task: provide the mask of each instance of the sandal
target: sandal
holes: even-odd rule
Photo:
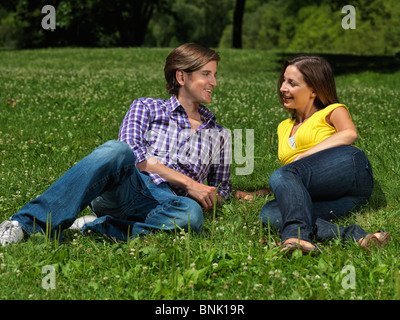
[[[304,255],[310,254],[313,255],[319,254],[322,252],[316,247],[310,247],[304,246],[299,243],[298,243],[290,241],[281,245],[283,247],[280,251],[280,252],[288,254],[292,254],[295,250],[300,250],[303,254]]]

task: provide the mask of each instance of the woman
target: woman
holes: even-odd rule
[[[344,216],[366,203],[372,193],[373,185],[373,177],[370,164],[364,152],[351,145],[356,141],[358,134],[346,106],[339,103],[332,70],[325,59],[315,56],[299,56],[285,62],[279,79],[278,90],[280,103],[288,110],[292,117],[280,123],[278,130],[279,145],[278,154],[282,167],[271,174],[269,183],[276,199],[269,202],[261,209],[260,220],[264,223],[276,226],[280,231],[283,252],[290,252],[299,249],[306,253],[319,251],[312,242],[314,236],[317,241],[339,238],[343,240],[356,241],[365,248],[375,245],[383,246],[389,241],[390,235],[383,230],[371,235],[356,225],[341,227],[327,221]]]

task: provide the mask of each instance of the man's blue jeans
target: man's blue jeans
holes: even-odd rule
[[[139,172],[135,165],[134,153],[126,143],[115,141],[108,141],[79,162],[58,179],[53,185],[37,198],[28,203],[12,216],[10,220],[16,220],[28,235],[37,232],[50,232],[52,237],[59,237],[64,229],[70,227],[81,211],[89,205],[98,218],[92,222],[84,225],[83,231],[94,230],[120,240],[126,240],[131,237],[150,233],[152,229],[172,230],[181,228],[185,230],[191,230],[200,233],[203,223],[203,211],[199,204],[190,198],[178,196],[172,191],[166,182],[156,186],[149,176]]]
[[[265,204],[260,213],[260,220],[264,223],[277,227],[280,231],[282,242],[290,238],[295,238],[311,242],[314,237],[317,241],[335,239],[340,239],[350,241],[357,241],[368,233],[356,225],[344,227],[328,222],[333,219],[343,217],[366,203],[372,193],[373,185],[373,176],[370,164],[363,150],[350,146],[341,146],[322,151],[284,166],[272,173],[269,179],[269,184],[276,198]]]

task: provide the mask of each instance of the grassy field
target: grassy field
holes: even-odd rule
[[[280,241],[275,231],[261,226],[258,221],[259,210],[271,196],[260,197],[250,203],[242,203],[235,199],[205,214],[205,224],[201,235],[179,232],[153,234],[140,240],[117,242],[98,234],[83,235],[71,230],[64,231],[64,242],[50,241],[41,234],[19,244],[0,249],[0,299],[106,299],[257,300],[298,299],[339,300],[400,299],[399,189],[400,125],[400,72],[382,73],[366,71],[355,73],[348,72],[337,76],[339,99],[349,107],[360,134],[356,145],[366,150],[374,170],[376,185],[370,204],[358,213],[341,220],[341,224],[358,223],[371,233],[384,228],[392,234],[393,240],[385,250],[362,251],[356,244],[320,243],[323,253],[317,257],[294,255],[289,258],[281,256],[275,242]],[[167,98],[163,76],[164,60],[170,49],[45,49],[30,51],[2,51],[0,57],[0,220],[6,219],[28,201],[40,194],[65,171],[103,142],[117,138],[119,126],[131,102],[136,98],[146,96]],[[254,170],[251,175],[235,176],[236,162],[232,168],[232,181],[235,189],[250,190],[267,187],[268,176],[278,168],[276,126],[289,115],[277,102],[276,86],[280,65],[277,54],[259,51],[221,50],[222,59],[218,71],[218,86],[213,95],[213,102],[209,107],[215,112],[220,123],[230,129],[253,129],[255,134]],[[50,275],[55,275],[55,289],[46,287]],[[54,268],[48,272],[43,268],[50,265]],[[90,214],[87,208],[82,214]]]

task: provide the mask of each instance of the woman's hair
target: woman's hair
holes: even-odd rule
[[[218,53],[210,49],[205,48],[200,45],[193,43],[188,43],[180,46],[175,49],[170,53],[166,59],[166,62],[164,70],[164,75],[167,82],[166,88],[168,93],[178,95],[179,89],[181,87],[176,78],[176,70],[182,70],[188,73],[198,70],[211,61],[216,61],[218,64],[220,57]]]
[[[280,91],[286,69],[290,65],[294,65],[302,74],[307,85],[314,90],[316,95],[315,104],[318,109],[322,109],[333,103],[338,103],[339,101],[337,94],[333,72],[331,66],[324,58],[317,56],[299,56],[292,58],[285,61],[279,78],[278,87],[278,94],[280,103],[283,105],[282,93]],[[297,112],[293,109],[288,109],[295,119]]]

